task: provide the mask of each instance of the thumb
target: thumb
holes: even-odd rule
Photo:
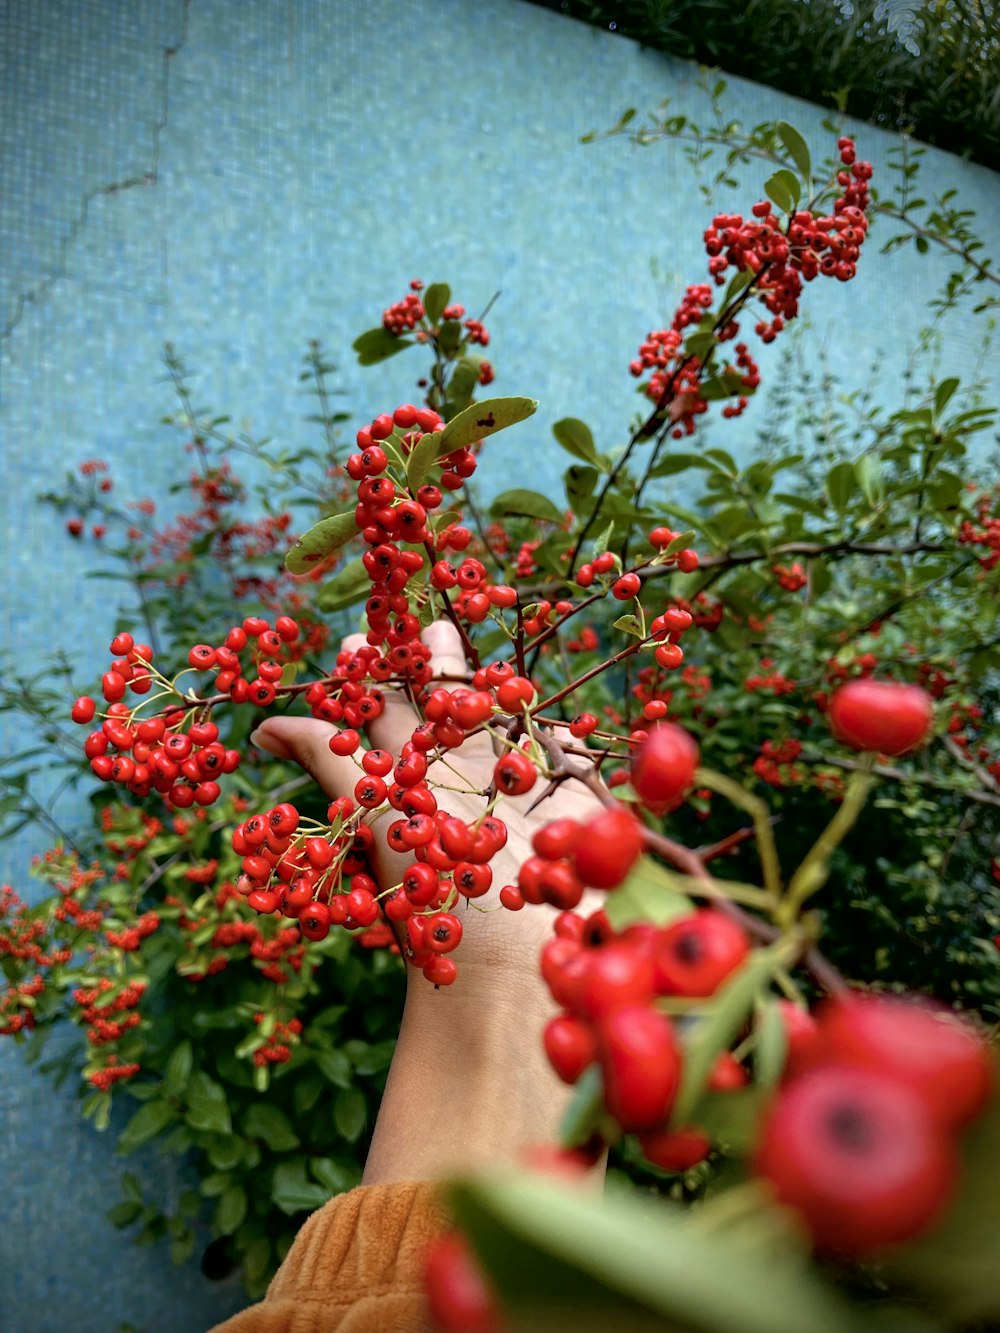
[[[353,758],[334,755],[329,748],[329,740],[340,728],[315,718],[282,716],[266,718],[250,736],[250,743],[278,758],[295,762],[314,778],[329,798],[353,795],[354,788],[363,771]]]

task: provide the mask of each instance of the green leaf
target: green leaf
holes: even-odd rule
[[[373,1076],[386,1070],[390,1065],[396,1044],[394,1039],[389,1039],[378,1043],[370,1044],[364,1044],[364,1049],[354,1052],[351,1056],[355,1071],[362,1076]]]
[[[696,1225],[690,1215],[662,1200],[655,1202],[632,1195],[601,1198],[536,1177],[505,1176],[458,1183],[449,1190],[449,1207],[496,1286],[511,1325],[524,1333],[573,1328],[574,1333],[606,1333],[609,1329],[701,1333],[820,1333],[855,1333],[861,1322],[790,1246],[783,1250],[768,1242],[770,1214],[761,1200],[762,1225],[754,1230]]]
[[[277,1152],[289,1151],[299,1146],[299,1140],[289,1119],[280,1108],[261,1102],[251,1104],[243,1118],[243,1133],[247,1138],[263,1140],[270,1151]]]
[[[698,331],[688,337],[684,344],[684,353],[686,357],[697,357],[703,365],[709,354],[717,344],[718,338],[712,331]]]
[[[537,401],[523,397],[508,397],[484,400],[471,405],[450,421],[440,436],[439,456],[473,443],[530,417],[537,409]]]
[[[355,558],[340,567],[332,578],[321,587],[317,595],[317,606],[324,612],[331,613],[344,609],[356,603],[366,595],[371,586],[371,581],[360,558]]]
[[[560,1129],[560,1137],[563,1144],[570,1147],[578,1146],[587,1142],[601,1123],[604,1115],[603,1076],[600,1064],[594,1063],[584,1070],[574,1088],[573,1095],[564,1115]]]
[[[753,1053],[755,1085],[768,1090],[776,1085],[784,1068],[787,1054],[787,1033],[785,1021],[777,1000],[769,998],[758,1003],[755,1030],[755,1043]]]
[[[600,469],[602,464],[597,452],[591,430],[584,421],[574,418],[565,418],[555,422],[552,428],[554,437],[562,448],[575,457]]]
[[[811,180],[811,160],[809,148],[804,138],[795,127],[784,121],[779,121],[776,128],[780,139],[795,164],[803,182],[808,186]]]
[[[442,446],[443,432],[426,432],[412,449],[406,464],[406,474],[408,486],[414,493],[424,483],[436,460],[449,451]]]
[[[287,1215],[317,1208],[327,1201],[329,1194],[323,1186],[310,1181],[306,1178],[306,1159],[298,1158],[291,1161],[281,1163],[275,1168],[272,1180],[272,1202]]]
[[[1000,1108],[995,1097],[986,1112],[967,1132],[962,1143],[962,1168],[958,1196],[941,1223],[922,1240],[890,1256],[889,1267],[918,1289],[935,1294],[935,1305],[945,1304],[949,1327],[977,1325],[985,1319],[992,1328],[1000,1317],[1000,1263],[998,1259],[998,1237],[1000,1233],[1000,1193],[995,1186],[1000,1165]]]
[[[832,585],[832,577],[828,562],[823,557],[814,557],[809,563],[810,592],[813,600],[817,600],[827,592]]]
[[[227,1235],[234,1233],[241,1225],[246,1217],[248,1202],[245,1190],[241,1186],[233,1184],[229,1186],[220,1197],[214,1216],[214,1228],[220,1235]]]
[[[163,1086],[165,1091],[173,1096],[183,1093],[193,1067],[193,1051],[191,1043],[186,1040],[182,1040],[171,1054],[164,1073]]]
[[[754,390],[746,387],[743,383],[740,375],[731,371],[722,374],[709,377],[702,382],[699,389],[699,396],[708,401],[721,401],[740,396],[751,396]]]
[[[630,635],[640,639],[644,638],[643,628],[638,618],[635,615],[630,614],[619,617],[612,626]]]
[[[287,554],[285,560],[285,569],[294,574],[307,573],[351,539],[358,531],[353,511],[331,516],[310,528]]]
[[[672,1115],[673,1124],[687,1124],[718,1055],[729,1046],[742,1027],[757,995],[767,983],[783,956],[777,945],[755,950],[741,967],[716,994],[684,1038],[685,1054],[681,1086]]]
[[[188,1108],[186,1119],[191,1128],[227,1135],[231,1132],[231,1120],[224,1088],[202,1071],[197,1071],[189,1080],[186,1097]]]
[[[839,511],[843,512],[846,508],[857,487],[857,477],[853,463],[844,461],[836,464],[828,471],[825,483],[826,491],[833,506]]]
[[[589,466],[573,465],[566,469],[564,485],[568,501],[573,511],[579,516],[592,506],[588,503],[593,495],[599,473],[597,469]]]
[[[517,489],[503,492],[491,503],[490,512],[495,517],[506,515],[523,515],[550,522],[563,523],[564,516],[549,498],[539,493],[528,490]]]
[[[396,336],[381,326],[362,333],[352,344],[353,350],[357,353],[358,363],[362,366],[375,365],[399,353],[406,347],[412,344],[413,340]]]
[[[349,1142],[353,1142],[359,1138],[365,1126],[367,1111],[365,1099],[361,1091],[355,1087],[339,1089],[334,1101],[333,1110],[334,1122],[339,1133]]]
[[[315,1158],[309,1160],[309,1170],[318,1182],[333,1194],[341,1193],[353,1188],[359,1183],[360,1169],[357,1163],[351,1162],[347,1164],[336,1159],[327,1157]]]
[[[339,1088],[348,1088],[352,1086],[352,1067],[348,1056],[341,1050],[319,1052],[316,1057],[316,1062],[320,1070],[327,1079]]]
[[[854,465],[856,477],[862,491],[870,505],[875,506],[882,497],[882,479],[881,466],[878,458],[872,454],[865,454],[856,460]]]
[[[620,931],[637,922],[651,922],[658,926],[693,911],[693,903],[677,888],[675,877],[657,862],[644,856],[635,864],[622,885],[607,895],[604,908],[615,930]]]
[[[766,194],[782,211],[791,212],[797,204],[801,196],[801,183],[798,177],[790,170],[782,168],[771,176],[765,183],[764,190]]]
[[[938,386],[935,393],[934,411],[936,416],[940,416],[958,387],[960,380],[956,377],[943,380]]]
[[[128,1200],[124,1200],[105,1213],[107,1220],[116,1228],[123,1229],[133,1224],[141,1215],[144,1207],[139,1203]]]
[[[438,324],[446,307],[450,304],[451,296],[450,286],[444,283],[434,283],[427,287],[423,294],[423,305],[428,320],[434,325]]]
[[[704,468],[706,465],[701,455],[686,453],[667,453],[652,471],[651,476],[655,478],[680,473],[692,468]]]
[[[145,1103],[131,1118],[118,1138],[117,1147],[119,1153],[124,1155],[130,1153],[163,1131],[176,1117],[175,1109],[166,1101],[162,1099]]]

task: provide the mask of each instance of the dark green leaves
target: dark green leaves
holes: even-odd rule
[[[793,161],[803,182],[808,187],[811,180],[811,160],[808,145],[797,129],[785,121],[779,121],[776,128],[779,137],[786,150]]]
[[[323,1205],[329,1196],[329,1190],[324,1186],[306,1179],[306,1158],[298,1158],[279,1164],[274,1170],[271,1195],[273,1203],[286,1214],[291,1215],[303,1211],[311,1211]]]
[[[352,345],[361,366],[369,366],[377,364],[397,354],[412,344],[412,340],[396,336],[381,326],[364,333],[357,338]]]
[[[219,1198],[214,1217],[214,1225],[217,1232],[222,1235],[232,1234],[240,1227],[246,1216],[248,1205],[248,1199],[245,1191],[241,1186],[234,1184],[228,1187]]]
[[[606,896],[605,910],[615,929],[619,931],[636,922],[649,921],[661,925],[692,910],[692,902],[678,889],[675,877],[657,862],[644,855],[635,865],[622,885]]]
[[[371,586],[371,581],[360,558],[356,558],[342,565],[330,580],[323,585],[317,596],[317,604],[323,612],[332,613],[353,605],[366,596]]]
[[[280,1109],[265,1102],[257,1102],[249,1107],[243,1119],[243,1133],[248,1138],[261,1140],[271,1151],[280,1152],[294,1150],[300,1143],[289,1118]]]
[[[222,1086],[202,1071],[198,1071],[189,1079],[186,1097],[188,1109],[186,1119],[191,1128],[229,1135],[231,1131],[231,1120],[225,1092]]]
[[[309,529],[286,555],[285,565],[289,572],[295,574],[308,573],[352,538],[358,531],[353,512],[344,512],[325,519]]]
[[[440,320],[445,309],[450,304],[451,294],[450,287],[444,283],[434,283],[427,287],[423,294],[423,304],[426,315],[431,324],[437,324]]]
[[[338,1131],[348,1142],[354,1142],[361,1134],[366,1124],[366,1103],[362,1092],[357,1087],[348,1087],[339,1090],[334,1101],[333,1118]]]
[[[764,190],[766,195],[784,212],[791,212],[797,205],[801,196],[801,183],[796,175],[792,172],[783,168],[772,175],[765,183]]]
[[[519,489],[504,492],[495,499],[490,508],[491,514],[496,517],[507,515],[521,515],[556,523],[563,523],[564,515],[546,496],[532,491]]]
[[[857,477],[853,463],[845,461],[836,464],[828,471],[826,479],[826,491],[832,505],[839,511],[845,510],[857,488]]]
[[[132,1117],[118,1138],[117,1151],[125,1156],[159,1134],[176,1118],[177,1113],[167,1101],[160,1099],[145,1103]]]
[[[483,400],[471,405],[450,421],[439,438],[438,457],[466,446],[530,417],[537,409],[537,400],[521,397],[508,397]]]
[[[774,1229],[762,1226],[752,1231],[712,1225],[709,1207],[698,1224],[663,1200],[595,1196],[536,1178],[509,1177],[461,1183],[450,1190],[450,1205],[499,1291],[506,1315],[522,1333],[540,1333],[563,1328],[585,1333],[621,1329],[634,1333],[677,1333],[681,1329],[705,1333],[802,1333],[806,1329],[835,1333],[853,1333],[860,1325],[829,1287],[805,1267],[792,1247],[781,1250],[768,1240]]]
[[[590,429],[583,421],[575,418],[564,418],[554,424],[552,428],[554,437],[563,449],[578,459],[600,468],[601,464]]]

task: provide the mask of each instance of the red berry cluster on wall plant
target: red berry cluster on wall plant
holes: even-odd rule
[[[928,1234],[962,1190],[961,1154],[991,1106],[995,1076],[985,1035],[970,1021],[914,998],[867,992],[846,982],[822,952],[818,897],[877,780],[936,782],[920,765],[941,747],[994,791],[1000,764],[977,738],[982,708],[950,703],[947,671],[898,652],[857,652],[847,635],[817,678],[798,678],[792,652],[775,662],[768,626],[773,595],[821,602],[827,560],[900,555],[881,538],[856,533],[765,542],[754,520],[768,490],[722,511],[731,528],[695,527],[664,491],[674,441],[693,435],[716,403],[724,420],[745,410],[762,377],[743,326],[766,346],[797,316],[806,286],[818,277],[853,280],[867,233],[870,168],[841,137],[838,169],[820,186],[783,168],[747,214],[717,213],[704,235],[709,282],[689,285],[668,327],[648,333],[629,371],[644,382],[645,413],[617,454],[601,453],[583,421],[562,419],[554,434],[576,461],[567,479],[568,506],[527,489],[504,491],[483,516],[468,486],[492,437],[531,419],[537,403],[525,397],[473,398],[494,376],[483,317],[469,318],[445,285],[417,281],[354,346],[365,365],[417,345],[432,354],[421,403],[401,403],[361,426],[338,471],[337,509],[287,545],[288,578],[318,589],[314,605],[269,588],[270,614],[231,615],[228,626],[184,647],[184,665],[171,675],[164,655],[124,630],[114,636],[99,690],[71,704],[93,775],[189,832],[224,800],[233,871],[215,893],[217,918],[192,918],[179,898],[131,923],[97,916],[106,947],[130,958],[166,921],[193,937],[185,972],[195,982],[225,972],[232,948],[248,944],[262,979],[283,987],[345,932],[419,970],[430,987],[461,985],[462,941],[481,913],[545,912],[553,928],[537,962],[556,1010],[540,1038],[556,1075],[576,1090],[559,1164],[585,1168],[612,1146],[657,1174],[683,1177],[736,1157],[759,1202],[777,1202],[822,1256],[862,1260]],[[224,733],[226,717],[292,710],[329,724],[328,750],[350,775],[350,793],[316,807],[315,792],[258,809],[227,791],[248,758]],[[87,1078],[101,1092],[142,1072],[126,1055],[145,989],[123,975],[73,992],[95,1058]],[[745,705],[782,719],[799,713],[746,757],[718,711],[704,645],[738,628],[763,646],[741,686]],[[829,805],[827,825],[790,868],[765,801],[729,771],[743,767],[774,794],[807,785]],[[427,1260],[431,1301],[442,1328],[493,1326],[488,1296],[450,1280],[472,1259],[451,1236]],[[298,1018],[257,1012],[256,1071],[290,1063],[309,1035]],[[983,492],[956,525],[950,551],[973,546],[980,578],[995,569],[993,497]],[[43,968],[55,965],[18,910],[5,901],[4,953]],[[566,783],[586,786],[598,807],[590,818],[545,817],[546,801]],[[721,804],[735,808],[740,828],[697,850],[681,838]],[[12,988],[0,1008],[3,1032],[31,1027],[39,981]],[[529,809],[541,819],[514,873],[506,872],[510,809]],[[331,654],[318,610],[359,612],[361,635]],[[467,743],[486,736],[494,749],[488,781],[470,783],[455,760]],[[381,718],[401,696],[416,720],[393,750],[375,742]],[[448,621],[462,656],[442,672],[425,634],[435,622]],[[829,503],[842,515],[858,479],[828,476]],[[728,454],[706,448],[703,465],[736,487]],[[713,874],[713,864],[739,852],[745,879]],[[732,596],[716,580],[743,567],[753,576]],[[77,877],[62,909],[80,916]],[[858,630],[877,635],[892,608]],[[918,534],[901,554],[932,549]]]

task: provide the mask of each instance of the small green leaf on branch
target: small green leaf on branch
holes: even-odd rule
[[[344,512],[325,519],[308,530],[288,553],[285,560],[286,569],[293,574],[309,573],[355,535],[358,530],[353,512]]]

